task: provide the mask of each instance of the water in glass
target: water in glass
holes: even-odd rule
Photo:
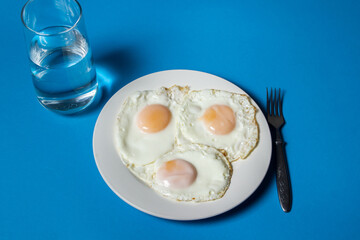
[[[56,26],[54,27],[49,27],[41,31],[41,35],[37,35],[32,39],[30,49],[30,57],[32,77],[39,101],[43,105],[47,108],[64,113],[70,113],[79,111],[89,105],[92,101],[96,93],[97,89],[96,73],[93,64],[92,54],[85,37],[77,30],[62,26]]]

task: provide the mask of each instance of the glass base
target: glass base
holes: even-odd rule
[[[94,101],[96,93],[97,93],[98,89],[98,84],[96,84],[93,88],[89,89],[86,93],[82,93],[71,97],[72,98],[56,98],[42,97],[38,96],[38,99],[41,105],[47,109],[58,113],[65,114],[71,114],[79,112],[83,110],[89,106]]]

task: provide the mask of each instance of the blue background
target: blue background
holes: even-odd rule
[[[0,70],[1,76],[0,101],[1,107],[0,134],[0,239],[195,239],[349,239],[359,239],[360,211],[359,97],[360,93],[360,1],[317,1],[309,0],[281,1],[182,1],[136,0],[132,1],[94,0],[81,1],[88,32],[104,93],[99,104],[86,112],[75,116],[61,116],[46,110],[37,102],[31,80],[20,18],[20,10],[25,1],[2,1],[0,11]],[[287,123],[283,129],[293,189],[293,210],[287,214],[282,212],[278,202],[273,164],[259,189],[247,201],[228,213],[206,220],[191,222],[168,221],[145,214],[127,205],[110,190],[102,179],[96,167],[92,151],[92,136],[95,123],[102,107],[111,95],[127,83],[146,74],[167,69],[190,69],[208,72],[232,81],[249,93],[263,109],[266,103],[265,87],[280,87],[285,90],[284,111]]]

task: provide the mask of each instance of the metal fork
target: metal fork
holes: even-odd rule
[[[276,167],[276,179],[278,195],[281,206],[284,212],[289,212],[291,209],[292,199],[291,192],[291,188],[289,174],[285,152],[284,146],[285,144],[282,137],[281,131],[280,131],[285,122],[283,115],[282,108],[281,90],[279,88],[278,98],[276,94],[276,89],[274,89],[274,97],[273,95],[273,91],[271,88],[270,97],[269,99],[268,88],[267,91],[267,118],[268,122],[275,130],[275,145]]]

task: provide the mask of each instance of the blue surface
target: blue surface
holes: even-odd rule
[[[310,0],[280,1],[149,1],[141,0],[129,1],[95,0],[81,1],[89,36],[104,90],[103,100],[96,107],[80,115],[64,117],[43,109],[37,101],[32,86],[20,19],[20,10],[25,1],[3,1],[0,8],[1,50],[0,66],[1,76],[0,101],[1,105],[0,132],[0,239],[195,239],[322,239],[359,239],[360,209],[359,98],[360,88],[360,1],[314,1]],[[245,90],[264,108],[266,100],[265,87],[280,87],[285,90],[284,111],[287,123],[283,129],[293,188],[293,210],[288,214],[283,213],[279,206],[272,166],[262,185],[250,199],[230,212],[207,220],[192,222],[175,222],[156,218],[132,208],[116,196],[103,181],[96,167],[92,151],[92,136],[94,125],[102,107],[111,95],[127,83],[145,74],[168,69],[190,69],[208,72],[230,80]]]

